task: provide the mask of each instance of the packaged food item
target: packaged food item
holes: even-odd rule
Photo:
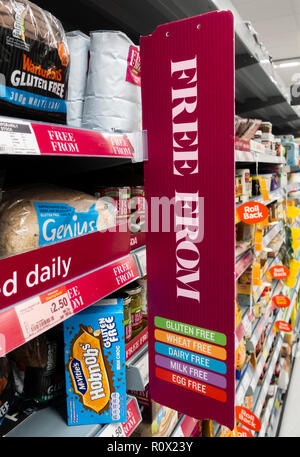
[[[179,417],[178,412],[168,407],[162,405],[151,400],[151,408],[145,408],[143,412],[143,421],[137,428],[133,434],[133,436],[138,437],[151,437],[155,438],[162,437],[169,437],[175,427]]]
[[[237,174],[235,177],[235,202],[237,203],[241,202],[242,192],[243,194],[242,176],[241,174]]]
[[[131,188],[131,232],[136,233],[134,232],[144,231],[145,220],[146,214],[146,202],[145,197],[144,186],[135,186]]]
[[[15,388],[13,376],[11,368],[9,361],[6,357],[0,357],[0,424],[2,423],[6,415],[9,411],[14,402],[15,396]]]
[[[244,202],[248,201],[251,195],[251,191],[250,174],[250,169],[237,169],[236,171],[237,175],[241,177],[242,190],[241,201]]]
[[[63,394],[64,390],[64,371],[63,348],[63,337],[62,326],[57,326],[21,346],[10,353],[9,358],[12,364],[16,389],[19,396],[25,399],[30,399],[39,404],[43,404]]]
[[[270,133],[271,135],[272,131],[272,124],[269,122],[262,122],[261,125],[261,129],[262,133]]]
[[[49,122],[66,123],[66,100],[69,64],[69,52],[65,33],[60,21],[51,14],[32,3],[26,0],[1,0],[0,5],[0,40],[1,46],[0,73],[2,77],[0,86],[1,94],[0,100],[1,114]]]
[[[237,350],[236,351],[236,368],[237,370],[241,370],[244,366],[247,360],[246,346],[246,342],[244,338],[242,338],[242,339]]]
[[[95,196],[107,199],[107,198],[112,200],[112,204],[116,204],[116,213],[117,223],[122,223],[127,222],[127,226],[129,223],[129,219],[131,211],[130,204],[130,187],[126,186],[122,187],[110,187],[96,188],[95,192]]]
[[[143,328],[142,315],[142,288],[139,283],[135,281],[129,285],[124,288],[124,291],[131,297],[131,301],[130,305],[131,307],[132,329],[132,337],[135,337],[139,333],[140,333]]]
[[[14,191],[5,192],[0,209],[0,256],[8,256],[72,238],[98,230],[103,230],[115,226],[115,208],[107,202],[79,191],[45,185],[28,187]]]
[[[67,124],[74,127],[81,127],[82,123],[83,107],[86,88],[88,68],[88,64],[90,41],[90,37],[77,30],[66,34],[70,57],[70,64],[67,99]]]
[[[261,143],[262,139],[262,132],[261,130],[257,130],[255,133],[254,138],[255,141]]]
[[[131,297],[127,294],[124,293],[119,297],[123,299],[123,303],[124,321],[125,342],[126,345],[131,339],[132,337],[132,327],[131,306]]]
[[[148,307],[147,288],[147,276],[146,276],[142,278],[137,280],[137,281],[140,285],[142,288],[141,295],[142,293],[142,312],[143,318],[147,318],[148,314]]]
[[[90,60],[86,93],[84,104],[82,125],[84,128],[97,129],[110,132],[127,132],[141,130],[141,98],[140,75],[140,62],[139,49],[124,33],[117,31],[98,31],[91,32]]]
[[[127,413],[126,402],[125,340],[123,318],[123,300],[119,298],[100,301],[68,319],[64,323],[65,357],[66,389],[67,399],[68,425],[101,424],[116,422],[126,422]]]

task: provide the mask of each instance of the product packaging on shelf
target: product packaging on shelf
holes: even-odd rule
[[[138,437],[151,437],[155,438],[162,437],[167,437],[171,434],[174,429],[179,418],[178,412],[170,408],[164,406],[151,400],[151,408],[145,408],[142,413],[143,417],[143,422],[138,426],[133,435],[133,436]]]
[[[0,2],[0,40],[2,57],[0,61],[0,72],[1,76],[0,87],[1,97],[0,102],[1,114],[49,122],[66,123],[66,100],[69,63],[69,52],[65,33],[60,21],[51,14],[32,3],[26,0],[6,0]]]
[[[88,63],[90,43],[90,37],[79,31],[74,31],[66,33],[70,56],[70,67],[68,84],[67,103],[67,125],[80,128],[82,124],[83,107],[86,88],[88,68]]]
[[[68,425],[101,424],[116,422],[126,422],[126,382],[125,347],[123,299],[111,299],[103,300],[75,315],[64,322],[65,356],[66,389],[68,417]]]
[[[140,63],[139,50],[124,33],[117,31],[98,31],[91,32],[90,60],[85,100],[84,103],[82,128],[98,129],[110,132],[125,132],[141,130],[141,99],[140,76]]]
[[[15,397],[15,388],[12,370],[9,361],[6,357],[0,357],[0,425],[3,421],[5,416],[9,411],[14,401]]]
[[[78,191],[52,186],[45,185],[41,186],[32,186],[14,191],[5,192],[0,209],[0,256],[8,256],[69,239],[98,230],[104,230],[114,226],[116,222],[114,206],[102,200]]]
[[[16,389],[19,396],[27,400],[32,400],[37,403],[43,404],[63,394],[64,390],[64,372],[63,349],[63,337],[62,326],[59,325],[28,342],[11,352],[8,356],[12,365]]]

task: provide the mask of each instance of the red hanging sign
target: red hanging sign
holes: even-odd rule
[[[150,387],[151,399],[196,419],[213,419],[233,430],[234,426],[235,366],[234,278],[235,268],[234,246],[235,220],[234,187],[235,159],[234,142],[234,38],[233,15],[229,10],[194,17],[159,26],[150,36],[141,38],[141,53],[143,116],[143,128],[147,131],[149,160],[145,165],[145,194],[151,197],[149,208],[147,243],[148,302]],[[216,180],[222,183],[222,193],[215,187]],[[223,278],[219,286],[215,288],[215,278]]]
[[[246,202],[238,207],[237,209],[238,215],[241,221],[247,224],[255,224],[261,222],[263,222],[269,215],[269,211],[267,207],[263,204],[259,202]]]

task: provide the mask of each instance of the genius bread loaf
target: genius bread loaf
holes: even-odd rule
[[[92,232],[96,230],[103,230],[115,225],[115,208],[112,204],[79,191],[44,185],[4,193],[3,201],[0,207],[0,256],[7,256],[34,249],[46,245],[62,241]]]
[[[1,95],[0,100],[1,114],[59,123],[66,123],[66,106],[67,84],[69,65],[69,54],[67,42],[64,30],[60,22],[53,15],[30,2],[26,0],[0,0],[0,89]]]

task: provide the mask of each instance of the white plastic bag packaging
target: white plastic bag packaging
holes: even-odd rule
[[[70,64],[67,99],[67,124],[76,127],[81,127],[82,121],[83,106],[86,88],[88,68],[88,64],[90,43],[90,37],[80,31],[76,30],[66,34],[70,57]]]
[[[116,31],[95,31],[90,34],[91,40],[89,69],[83,113],[83,120],[82,124],[83,128],[96,129],[109,132],[125,132],[141,130],[141,98],[140,75],[140,66],[139,49],[124,33]]]

